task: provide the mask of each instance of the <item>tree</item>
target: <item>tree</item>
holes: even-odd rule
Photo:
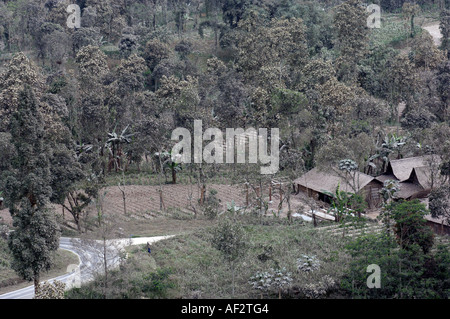
[[[13,259],[11,266],[25,280],[34,281],[35,293],[39,293],[40,279],[40,275],[44,272],[49,270],[53,266],[54,252],[59,248],[59,226],[55,218],[54,212],[46,208],[33,208],[28,200],[24,199],[21,203],[21,209],[13,217],[13,224],[15,231],[11,233],[8,241],[8,245],[11,251]]]
[[[409,21],[410,23],[410,36],[412,39],[415,35],[415,28],[414,21],[415,17],[419,12],[420,14],[420,8],[417,4],[413,3],[405,2],[403,5],[402,10],[402,14],[405,20]]]
[[[420,203],[418,199],[410,201],[393,202],[385,208],[386,212],[394,222],[394,230],[398,243],[402,249],[408,249],[415,244],[419,245],[425,254],[428,253],[433,244],[433,235],[431,230],[425,221],[424,216],[429,213],[424,204]]]
[[[135,54],[133,54],[126,59],[123,59],[116,70],[114,80],[107,88],[107,97],[106,102],[111,114],[111,121],[113,125],[121,127],[130,126],[132,129],[135,124],[142,116],[142,111],[141,106],[137,105],[140,100],[140,94],[144,88],[145,82],[144,72],[147,70],[145,60]]]
[[[235,220],[233,221],[229,218],[224,220],[214,229],[213,229],[211,242],[214,248],[220,251],[225,260],[230,264],[232,275],[232,296],[234,296],[235,284],[234,276],[235,277],[236,264],[243,255],[247,246],[245,229]]]
[[[147,63],[147,65],[152,72],[159,63],[163,60],[169,58],[170,50],[169,46],[162,42],[157,39],[153,39],[146,43],[143,56]]]
[[[43,23],[41,26],[41,30],[39,34],[37,46],[39,49],[39,55],[42,59],[43,64],[44,66],[46,61],[51,61],[51,67],[55,68],[59,65],[63,65],[70,49],[69,35],[65,33],[64,28],[57,24],[49,23]]]
[[[440,48],[445,52],[446,50],[447,54],[447,58],[450,58],[450,1],[448,0],[444,0],[444,7],[443,7],[441,12],[440,13],[440,23],[439,25],[442,36],[441,46]]]
[[[395,241],[384,233],[359,236],[347,245],[346,250],[352,257],[347,271],[341,281],[341,287],[353,298],[360,298],[389,299],[396,298],[419,299],[428,299],[447,298],[450,285],[448,278],[450,269],[449,264],[450,253],[447,247],[440,245],[434,255],[425,255],[417,245],[412,245],[408,251],[398,247]],[[367,287],[368,271],[368,265],[377,264],[381,269],[380,276],[381,288],[373,289]]]
[[[386,66],[384,72],[386,77],[385,78],[390,92],[388,96],[389,100],[396,105],[402,101],[405,101],[408,105],[414,97],[417,86],[417,74],[415,71],[414,67],[409,58],[406,54],[399,54]]]
[[[100,144],[104,137],[104,128],[107,124],[108,111],[105,102],[105,88],[102,81],[109,71],[106,56],[99,48],[89,45],[81,49],[76,56],[76,61],[79,71],[78,79],[79,87],[79,102],[80,108],[78,116],[81,126],[78,133],[82,141],[96,146]]]
[[[412,52],[416,68],[422,68],[435,70],[440,65],[445,61],[445,57],[442,51],[439,50],[435,45],[432,36],[428,33],[424,32],[413,40],[412,47]]]
[[[131,144],[131,138],[135,133],[130,134],[126,134],[129,126],[127,126],[119,135],[115,131],[108,133],[108,137],[105,147],[108,149],[109,155],[108,171],[111,171],[112,168],[114,168],[116,172],[120,169],[123,170],[124,168],[121,163],[122,163],[122,144]]]
[[[450,224],[450,184],[445,184],[441,186],[432,190],[429,197],[429,208],[432,216],[436,218],[441,218]]]
[[[346,126],[349,117],[353,112],[355,96],[355,89],[339,81],[335,78],[331,78],[330,80],[317,87],[319,94],[319,98],[317,104],[319,114],[326,120],[330,134],[334,137],[339,135]]]
[[[86,0],[85,4],[86,8],[91,7],[96,13],[96,17],[94,26],[100,28],[102,34],[106,35],[108,41],[113,42],[117,41],[120,37],[121,30],[125,27],[126,23],[125,19],[122,13],[125,8],[126,10],[126,1],[125,3],[121,1],[119,3],[115,3],[111,1],[101,0]]]
[[[99,46],[101,43],[101,39],[102,37],[98,29],[90,27],[82,27],[76,30],[71,34],[72,40],[72,49],[74,54],[77,54],[80,50],[82,48],[89,45],[95,46]],[[81,20],[84,21],[84,18]]]
[[[438,68],[436,79],[437,81],[437,93],[440,101],[438,110],[434,113],[443,121],[448,120],[450,115],[450,94],[448,89],[447,89],[450,85],[450,59],[441,64]]]
[[[59,227],[55,219],[54,214],[48,207],[52,191],[51,185],[52,177],[50,167],[51,150],[47,142],[44,126],[43,119],[38,109],[37,101],[30,87],[26,85],[24,90],[20,92],[17,112],[13,114],[11,126],[11,142],[15,147],[17,155],[13,161],[11,170],[5,173],[3,177],[6,181],[4,186],[6,202],[12,216],[15,229],[9,239],[8,244],[13,256],[12,268],[26,280],[34,280],[35,292],[39,290],[39,280],[41,272],[49,270],[52,265],[53,252],[57,250],[59,245]]]
[[[263,19],[256,11],[250,11],[249,16],[239,24],[235,39],[237,50],[237,62],[238,70],[242,71],[245,77],[250,80],[255,81],[258,86],[268,89],[274,86],[281,88],[285,88],[290,81],[291,74],[295,74],[297,68],[301,69],[306,61],[308,54],[305,33],[305,27],[302,19],[298,18],[284,19],[273,19],[268,23],[264,23]]]
[[[338,61],[338,78],[351,83],[355,83],[357,78],[357,65],[366,53],[368,29],[366,25],[366,14],[360,0],[347,0],[337,7],[334,22],[337,31],[338,47],[340,53],[340,57]]]
[[[251,1],[248,0],[222,0],[222,9],[224,22],[228,24],[230,28],[234,28],[238,26],[238,24],[243,17],[246,10]]]
[[[4,132],[9,130],[11,116],[16,110],[18,106],[19,96],[25,85],[29,85],[33,89],[34,93],[37,97],[42,93],[44,86],[44,81],[39,73],[37,68],[34,63],[32,63],[24,53],[20,52],[13,56],[13,57],[0,75],[0,116],[2,120],[0,122],[0,131]]]
[[[237,72],[234,68],[229,68],[220,60],[216,58],[212,58],[207,61],[208,68],[205,76],[199,79],[199,89],[204,97],[201,102],[205,105],[209,105],[213,108],[214,116],[217,116],[218,122],[223,128],[240,127],[244,127],[246,106],[249,101],[249,91],[244,82],[242,74]]]
[[[89,204],[89,196],[79,189],[80,184],[87,183],[85,181],[86,175],[81,164],[77,159],[76,152],[72,149],[61,143],[54,145],[53,152],[50,164],[51,164],[50,170],[53,177],[51,185],[52,191],[51,201],[58,204],[71,213],[77,226],[79,231],[81,231],[80,222],[80,216],[83,210]]]

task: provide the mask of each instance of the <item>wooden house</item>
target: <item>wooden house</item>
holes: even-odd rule
[[[431,190],[434,178],[432,169],[430,164],[431,156],[423,156],[419,157],[414,157],[390,161],[386,173],[375,178],[381,182],[388,180],[394,180],[399,182],[400,189],[396,194],[396,198],[408,200],[418,198],[424,198],[428,196]]]
[[[360,172],[356,172],[354,178],[347,178],[333,171],[322,171],[317,168],[314,168],[294,181],[294,185],[297,189],[297,192],[302,191],[309,196],[321,201],[331,203],[332,199],[330,195],[335,193],[336,189],[339,185],[341,191],[352,193],[358,193],[362,194],[368,204],[369,208],[379,207],[382,202],[379,192],[384,184],[373,177]]]

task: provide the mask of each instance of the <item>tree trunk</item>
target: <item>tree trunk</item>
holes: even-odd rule
[[[160,210],[162,211],[164,207],[165,210],[165,207],[163,199],[163,194],[162,189],[159,190],[160,198]]]
[[[39,291],[40,287],[39,277],[40,279],[40,277],[38,273],[34,273],[34,285],[35,295],[37,295]]]
[[[172,167],[172,179],[174,185],[175,183],[176,185],[177,181],[176,171],[174,167]]]
[[[234,297],[235,291],[235,269],[233,261],[231,265],[232,273],[232,297]]]
[[[282,185],[280,182],[280,190],[279,188],[280,194],[280,205],[282,209],[283,194],[282,189]]]
[[[249,204],[249,187],[247,182],[246,184],[246,205],[248,208]]]
[[[105,274],[104,281],[104,299],[106,299],[106,293],[108,286],[108,274],[107,255],[107,251],[106,242],[106,238],[103,238],[103,254],[104,270]]]
[[[124,215],[127,215],[126,204],[126,196],[124,190],[122,193],[123,199]]]
[[[201,190],[200,200],[200,204],[203,205],[205,198],[206,187],[203,183]]]
[[[124,214],[125,215],[127,215],[126,204],[126,197],[125,190],[120,186],[120,182],[118,185],[119,189],[122,193],[123,202]]]

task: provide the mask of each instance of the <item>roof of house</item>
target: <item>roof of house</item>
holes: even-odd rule
[[[421,186],[410,182],[400,182],[399,184],[400,190],[394,195],[399,198],[406,199],[410,198],[414,195],[418,194],[424,190]]]
[[[441,225],[442,224],[445,226],[450,226],[449,220],[441,216],[439,217],[434,217],[430,214],[428,214],[423,217],[428,221]],[[425,198],[423,199],[419,199],[421,203],[425,204],[426,208],[429,209],[429,198]]]
[[[423,167],[418,167],[414,168],[411,174],[410,178],[413,179],[415,175],[416,179],[417,177],[417,182],[425,189],[430,189],[431,187],[431,177],[432,171],[431,173],[431,168],[427,166]]]
[[[382,174],[384,175],[377,176],[376,179],[377,180],[383,183],[387,180],[397,180],[397,179],[394,175],[390,174]]]
[[[430,156],[421,156],[419,157],[413,157],[395,160],[391,160],[389,163],[389,167],[392,169],[392,173],[398,180],[402,182],[407,180],[410,176],[414,168],[419,167],[423,167],[428,166],[428,161],[430,158]]]
[[[334,193],[338,185],[340,185],[340,190],[348,192],[354,192],[353,187],[346,181],[344,177],[339,176],[336,172],[332,171],[324,171],[314,168],[300,177],[295,180],[295,183],[312,190],[322,193],[331,192],[329,193]],[[360,186],[355,189],[358,191],[374,180],[374,177],[364,174],[365,173],[356,172],[355,176],[356,184]]]
[[[450,226],[450,225],[447,219],[441,216],[442,217],[432,217],[431,214],[427,214],[429,215],[425,215],[424,217],[427,221],[435,223],[440,225],[443,224],[445,226]]]

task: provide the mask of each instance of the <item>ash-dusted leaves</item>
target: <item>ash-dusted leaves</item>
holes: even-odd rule
[[[272,268],[268,271],[258,271],[255,275],[250,278],[249,283],[252,287],[254,289],[266,292],[276,291],[280,294],[282,289],[285,289],[289,287],[293,280],[291,273],[287,271],[285,267],[278,269],[274,269]]]
[[[315,257],[317,256],[302,255],[302,257],[298,258],[297,261],[297,268],[302,271],[307,272],[313,271],[319,269],[320,267],[320,261]]]
[[[220,251],[224,257],[227,261],[232,262],[242,256],[244,252],[247,245],[246,240],[246,234],[242,226],[237,222],[232,221],[227,219],[218,226],[213,230],[213,236],[212,243],[213,247]]]
[[[306,284],[302,289],[302,292],[306,298],[311,299],[317,299],[325,297],[334,289],[336,288],[336,284],[335,280],[331,277],[327,275],[326,275],[317,283]]]
[[[59,281],[55,281],[52,283],[48,282],[44,282],[44,283],[39,285],[39,289],[35,295],[34,299],[64,299],[65,283]]]

